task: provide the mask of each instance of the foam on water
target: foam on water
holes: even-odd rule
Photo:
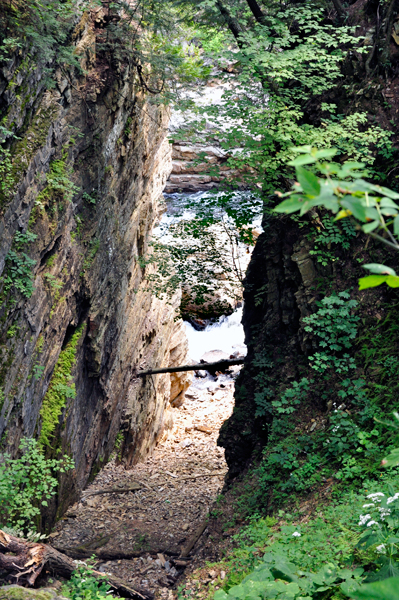
[[[189,348],[189,357],[198,363],[202,355],[211,350],[220,350],[230,355],[236,350],[240,350],[241,353],[246,354],[246,349],[244,342],[244,331],[241,323],[242,313],[242,308],[238,308],[234,313],[228,316],[221,317],[217,323],[209,325],[202,331],[198,331],[193,328],[191,324],[185,322]]]

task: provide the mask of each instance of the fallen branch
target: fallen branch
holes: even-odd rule
[[[39,543],[31,543],[8,534],[0,529],[0,570],[7,572],[9,581],[22,585],[33,586],[44,567],[53,574],[69,578],[77,567],[75,561],[47,544]],[[111,575],[107,575],[93,570],[92,575],[100,580],[107,580],[113,590],[124,596],[138,600],[154,600],[154,595],[150,591],[132,588],[120,579]]]
[[[227,359],[225,360],[219,361],[211,363],[206,362],[198,364],[192,365],[187,365],[176,367],[169,367],[161,368],[138,372],[137,375],[138,377],[155,374],[168,373],[183,372],[195,370],[222,371],[231,366],[244,364],[244,359]]]

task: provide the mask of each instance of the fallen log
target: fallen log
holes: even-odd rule
[[[182,548],[180,553],[179,558],[180,559],[186,558],[195,545],[199,538],[200,538],[207,527],[208,523],[208,518],[206,518],[197,528],[193,534]]]
[[[120,550],[105,550],[99,549],[87,550],[80,547],[69,548],[57,546],[57,549],[67,556],[77,560],[83,560],[95,556],[98,560],[102,561],[123,560],[121,559],[129,560],[133,558],[137,558],[143,555],[143,549],[139,550],[126,551]],[[151,554],[156,554],[160,552],[173,558],[178,558],[178,553],[170,551],[168,548],[149,548],[147,551]]]
[[[165,373],[186,372],[186,371],[199,370],[218,371],[222,371],[231,366],[239,365],[244,364],[244,359],[228,359],[220,361],[209,363],[205,362],[193,365],[186,365],[175,367],[168,367],[149,370],[145,371],[141,371],[137,372],[137,376],[141,377],[142,376]]]
[[[24,586],[33,586],[43,569],[50,572],[54,575],[69,578],[76,569],[78,565],[70,558],[49,545],[41,543],[31,543],[8,534],[0,529],[0,569],[8,573],[8,578],[11,582]],[[120,579],[111,575],[107,575],[93,570],[92,575],[100,580],[106,580],[113,590],[126,597],[136,600],[154,600],[154,595],[150,591],[133,588]]]

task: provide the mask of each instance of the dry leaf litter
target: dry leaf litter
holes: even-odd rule
[[[241,367],[232,367],[228,373],[213,377],[208,375],[204,378],[194,377],[192,384],[186,393],[186,401],[182,407],[173,409],[174,426],[167,439],[159,444],[150,458],[128,470],[112,461],[104,467],[84,493],[80,501],[70,508],[51,536],[53,545],[59,548],[75,548],[83,545],[114,557],[117,553],[134,554],[130,559],[103,560],[96,563],[96,569],[120,577],[130,584],[151,590],[160,598],[171,598],[171,590],[184,570],[184,563],[179,565],[179,555],[207,517],[210,507],[222,489],[227,468],[223,449],[216,446],[219,429],[232,412],[233,406],[234,380]],[[122,488],[131,486],[140,483],[143,487],[137,491],[89,496],[91,492],[117,487]]]

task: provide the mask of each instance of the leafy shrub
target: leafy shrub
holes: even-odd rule
[[[33,439],[23,438],[19,447],[22,453],[21,457],[14,459],[7,453],[2,455],[0,465],[0,520],[4,525],[24,530],[38,527],[41,506],[47,506],[48,501],[56,492],[57,480],[52,474],[59,472],[63,473],[75,467],[73,461],[67,456],[57,459],[46,459],[40,451],[38,443]]]
[[[302,401],[306,399],[310,385],[314,381],[303,377],[300,382],[294,382],[291,388],[286,389],[284,393],[281,395],[280,400],[273,400],[271,403],[276,413],[283,414],[289,414],[295,411],[295,406],[299,405]]]
[[[360,318],[352,314],[358,304],[356,300],[351,300],[347,290],[324,298],[317,304],[318,310],[313,314],[303,319],[306,324],[305,331],[312,333],[318,338],[318,346],[324,350],[309,357],[313,369],[323,373],[329,368],[333,368],[336,372],[341,373],[355,367],[354,360],[346,353],[341,356],[338,355],[345,349],[350,349],[357,334],[357,324]]]
[[[104,575],[104,581],[100,581],[95,577],[93,575],[93,567],[82,563],[73,573],[70,579],[62,588],[63,595],[72,600],[99,600],[102,598],[108,597],[113,598],[110,594],[111,587],[106,580]]]

